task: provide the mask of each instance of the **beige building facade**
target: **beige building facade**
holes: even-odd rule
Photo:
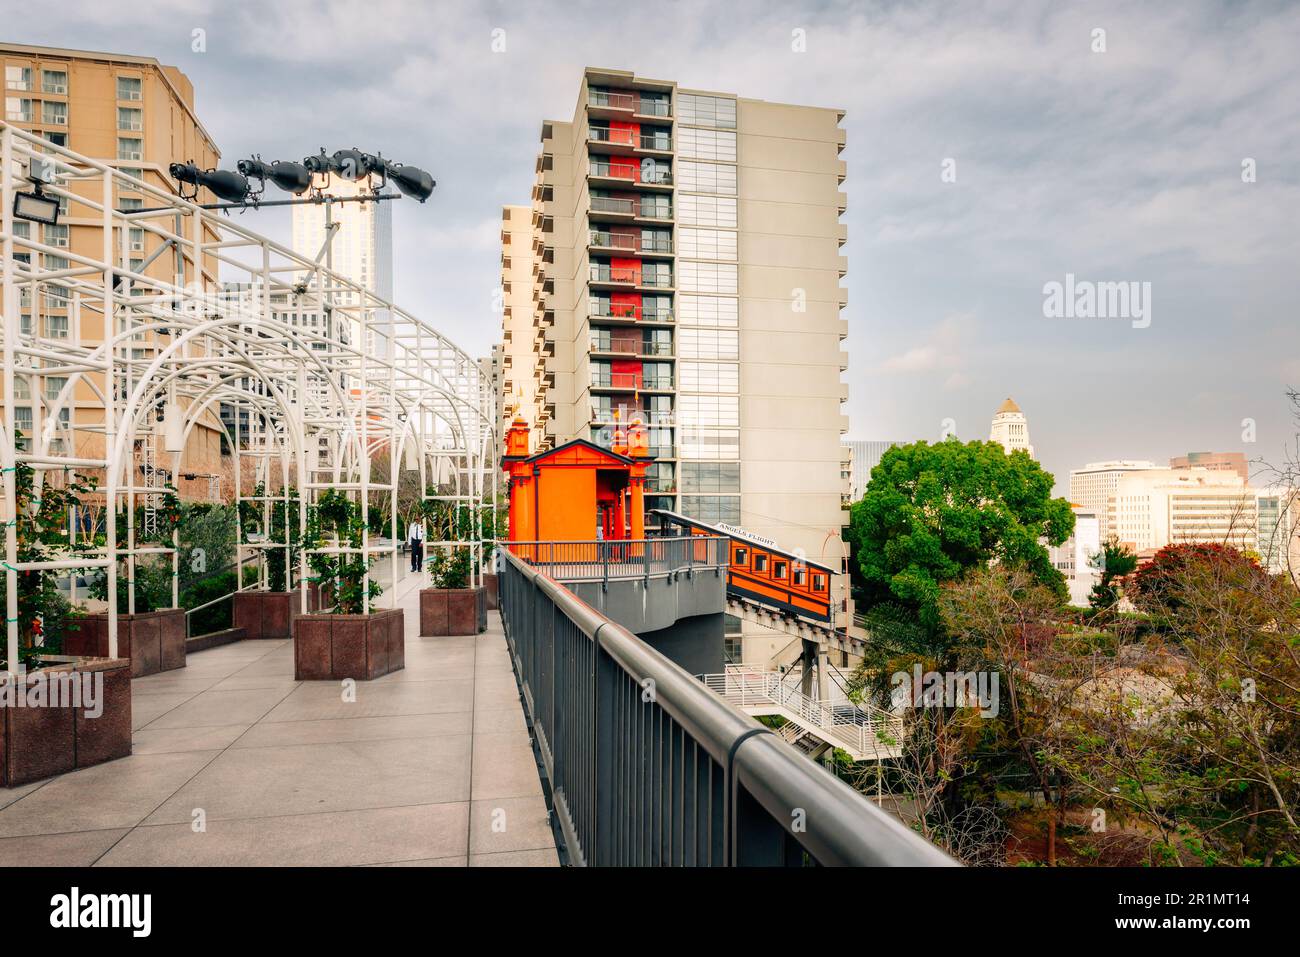
[[[0,43],[5,82],[5,122],[121,171],[128,176],[175,195],[177,188],[168,171],[170,163],[194,161],[201,168],[215,167],[221,154],[195,113],[193,87],[183,72],[149,57]],[[76,298],[56,282],[23,285],[19,299],[21,328],[44,338],[100,342],[103,337],[103,317],[83,313]],[[16,235],[70,253],[99,259],[103,249],[101,220],[90,208],[65,200],[55,226],[15,221]],[[214,485],[207,476],[220,474],[223,467],[218,426],[214,416],[192,431],[175,484],[184,497],[207,499]],[[198,277],[177,275],[175,256],[159,250],[164,240],[143,227],[122,229],[113,239],[122,268],[168,282],[197,283]],[[85,458],[102,457],[101,406],[88,383],[78,387],[77,407],[66,411],[75,448],[67,449],[63,438],[56,439],[53,451]],[[119,210],[143,209],[156,204],[145,191],[121,181],[113,196]],[[29,434],[33,413],[26,377],[19,376],[15,426]],[[159,345],[158,335],[149,332],[131,343],[130,358],[140,361],[152,355]],[[58,252],[34,253],[21,251],[16,254],[24,262],[39,254],[46,270],[69,269],[70,260]],[[72,192],[99,202],[100,180]],[[216,261],[205,264],[205,280],[210,287],[215,280]],[[57,394],[60,384],[55,377],[46,377],[46,390]],[[215,200],[204,190],[199,202]]]
[[[608,444],[616,427],[638,419],[647,425],[655,458],[649,474],[647,507],[676,510],[708,522],[730,523],[838,568],[846,550],[841,537],[848,484],[842,469],[847,367],[843,244],[846,240],[842,110],[771,103],[730,94],[689,89],[615,70],[587,69],[572,119],[543,122],[529,222],[517,206],[503,212],[503,298],[507,312],[503,328],[509,350],[510,409],[522,404],[541,448],[579,437]],[[519,285],[526,250],[532,276],[527,298]],[[785,644],[784,636],[764,635],[765,645]],[[538,390],[530,410],[529,376]]]

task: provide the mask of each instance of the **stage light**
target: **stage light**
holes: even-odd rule
[[[302,164],[286,161],[278,161],[267,163],[256,157],[248,160],[240,160],[237,165],[238,172],[247,178],[256,178],[264,183],[269,180],[282,190],[299,195],[311,187],[311,172]]]
[[[246,201],[249,191],[248,179],[239,173],[221,170],[201,170],[192,163],[172,163],[169,168],[171,176],[179,182],[207,188],[220,199],[234,203],[241,203]]]

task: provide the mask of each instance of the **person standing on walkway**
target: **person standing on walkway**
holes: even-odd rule
[[[423,564],[423,551],[425,532],[423,521],[418,518],[409,525],[408,533],[411,555],[411,572],[421,572]]]

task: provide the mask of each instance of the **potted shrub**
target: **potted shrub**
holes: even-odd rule
[[[487,594],[485,587],[470,588],[469,584],[472,561],[472,549],[468,544],[462,546],[452,545],[449,551],[439,547],[434,549],[429,558],[429,570],[432,587],[420,590],[420,636],[427,637],[478,634],[486,629]]]
[[[364,614],[367,596],[373,602],[383,591],[373,580],[366,591],[367,556],[354,553],[332,554],[310,553],[309,564],[322,593],[322,602],[333,602],[333,613],[299,615],[292,620],[296,680],[370,680],[404,667],[404,618],[402,609],[379,609]],[[302,545],[309,550],[327,542],[359,548],[363,542],[361,508],[342,491],[326,490],[309,510],[307,534]]]
[[[0,671],[13,673],[0,676],[0,786],[11,787],[131,754],[131,695],[129,662],[124,659],[87,659],[59,653],[71,636],[64,631],[76,620],[75,612],[59,593],[54,571],[26,571],[18,574],[18,620],[20,644],[17,663],[5,660],[6,650],[0,643]],[[80,504],[78,494],[94,490],[94,484],[77,477],[62,486],[34,487],[34,469],[21,462],[16,468],[16,532],[19,562],[43,561],[85,549],[69,542],[66,531],[69,509]]]

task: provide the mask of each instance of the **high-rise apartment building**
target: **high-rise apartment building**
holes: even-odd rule
[[[1256,494],[1258,531],[1258,552],[1261,565],[1273,574],[1286,573],[1300,580],[1300,490],[1283,487],[1270,487],[1257,490]]]
[[[169,173],[170,163],[192,161],[202,168],[216,167],[221,154],[196,115],[193,86],[182,71],[147,57],[5,43],[0,45],[5,81],[5,122],[55,144],[118,169],[134,180],[174,194],[179,192]],[[66,284],[51,281],[21,285],[18,297],[22,332],[56,340],[76,336],[90,344],[102,341],[102,322],[77,319],[75,302]],[[56,226],[14,220],[15,235],[75,254],[98,259],[103,253],[102,217],[89,206],[63,199]],[[198,277],[178,274],[177,257],[161,249],[165,240],[142,223],[115,240],[122,268],[165,282],[195,283]],[[222,469],[220,434],[214,418],[202,420],[191,435],[182,459],[182,474],[196,474],[193,480],[173,477],[182,496],[206,498],[212,486],[207,479]],[[64,421],[71,423],[72,450],[61,437],[54,440],[52,452],[86,458],[102,457],[101,406],[89,383],[80,386]],[[118,180],[113,201],[121,211],[156,205],[134,181]],[[20,375],[15,410],[16,426],[30,435],[33,412],[27,379]],[[131,358],[144,360],[158,348],[161,333],[146,332],[131,343]],[[70,182],[68,190],[97,204],[102,200],[100,179]],[[68,269],[73,260],[57,253],[40,253],[44,270]],[[217,263],[213,258],[203,265],[209,281],[215,278]],[[46,377],[46,388],[58,392],[58,377]],[[32,254],[19,249],[16,260],[30,263]],[[203,190],[198,201],[211,202],[214,198]],[[149,292],[143,284],[136,291]]]
[[[1034,457],[1033,447],[1030,441],[1026,416],[1012,398],[1008,397],[996,411],[991,423],[990,440],[1001,444],[1008,453],[1019,450],[1026,451],[1030,457]]]
[[[1107,541],[1111,530],[1108,524],[1108,505],[1121,477],[1130,473],[1158,468],[1154,462],[1143,460],[1113,460],[1102,462],[1089,463],[1080,469],[1070,470],[1069,499],[1081,508],[1097,515],[1099,520],[1099,534],[1102,542]]]
[[[1202,468],[1214,471],[1230,471],[1235,473],[1245,482],[1249,482],[1249,467],[1243,452],[1191,452],[1183,456],[1170,458],[1170,467],[1175,469]]]
[[[841,110],[783,105],[721,93],[697,91],[615,70],[587,69],[572,119],[543,122],[528,234],[512,208],[503,213],[511,273],[504,330],[511,348],[533,341],[541,364],[531,369],[527,353],[513,355],[507,376],[528,417],[528,375],[534,373],[541,397],[532,417],[540,448],[579,437],[607,444],[615,428],[638,419],[648,426],[655,460],[649,471],[647,507],[677,510],[706,521],[732,523],[824,562],[842,557],[841,435],[847,431],[845,369],[846,259],[839,254],[848,230],[838,219],[844,210]],[[516,286],[516,258],[528,250],[534,277],[529,301]]]
[[[388,302],[393,299],[392,224],[392,200],[367,202],[311,203],[292,207],[291,244],[294,252],[314,261],[321,253],[331,224],[334,234],[324,261],[336,272]],[[374,183],[369,176],[355,182],[330,174],[325,181],[321,192],[338,198],[354,198],[372,189]],[[372,332],[366,342],[371,354],[383,354],[387,348],[387,339]],[[388,320],[387,311],[380,310],[368,318],[373,327],[383,327]],[[338,302],[343,305],[356,305],[348,293],[339,293]],[[359,341],[360,331],[358,322],[352,331],[353,341]]]
[[[542,381],[545,374],[546,343],[535,298],[535,282],[538,260],[533,246],[541,237],[533,228],[533,209],[528,206],[505,206],[502,213],[500,309],[503,315],[498,402],[502,437],[515,415],[520,414],[533,427],[530,432],[530,452],[537,450],[539,441],[545,433],[549,414],[545,405],[546,391]]]

